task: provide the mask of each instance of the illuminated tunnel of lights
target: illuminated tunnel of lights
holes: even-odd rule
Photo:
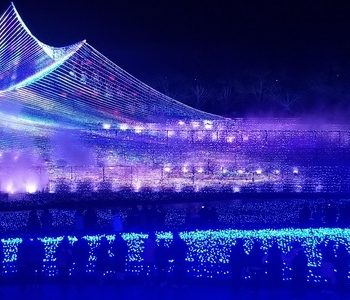
[[[179,191],[188,188],[198,191],[204,189],[221,189],[234,192],[250,191],[341,192],[349,190],[349,153],[350,137],[349,126],[342,124],[327,124],[316,122],[305,122],[295,119],[228,119],[192,108],[159,92],[129,74],[89,45],[85,40],[66,47],[52,47],[41,42],[27,28],[12,3],[0,18],[0,180],[1,190],[10,193],[28,192],[33,193],[40,190],[55,191],[59,187],[68,186],[70,190],[106,188],[116,190],[126,187],[139,191],[146,188],[157,190],[168,189]]]

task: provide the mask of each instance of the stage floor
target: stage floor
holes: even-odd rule
[[[347,292],[327,289],[312,289],[301,292],[297,292],[291,289],[269,289],[265,288],[255,289],[235,289],[227,285],[213,285],[199,284],[178,288],[180,287],[165,286],[161,287],[157,286],[146,286],[142,284],[127,284],[120,286],[109,284],[97,284],[80,286],[67,284],[43,284],[35,286],[7,285],[0,286],[0,299],[34,299],[38,300],[45,299],[55,300],[56,299],[74,300],[79,299],[120,299],[135,300],[146,299],[150,300],[165,299],[170,300],[174,299],[189,300],[198,299],[202,300],[211,299],[274,299],[282,299],[286,300],[293,299],[316,299],[320,300],[327,299],[349,299],[350,294],[348,290]]]

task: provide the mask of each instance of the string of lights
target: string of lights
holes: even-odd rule
[[[244,230],[216,230],[180,232],[180,237],[185,241],[188,248],[186,260],[187,276],[201,278],[231,278],[230,261],[231,250],[238,240],[243,241],[245,254],[249,255],[253,248],[257,245],[266,256],[271,247],[277,245],[283,255],[284,281],[291,280],[290,276],[292,270],[288,254],[294,249],[296,244],[301,245],[307,257],[307,265],[309,270],[308,281],[312,283],[327,282],[328,278],[322,271],[323,254],[321,250],[323,246],[332,243],[332,251],[336,258],[340,244],[350,251],[350,229],[320,228],[318,229]],[[131,275],[147,275],[148,271],[143,262],[143,253],[148,233],[123,233],[122,238],[127,242],[128,252],[126,260],[126,272]],[[40,272],[49,277],[54,277],[58,275],[56,251],[60,244],[66,237],[52,237],[36,238],[44,245],[45,253]],[[18,271],[17,258],[19,245],[23,242],[22,238],[3,239],[1,241],[3,248],[3,276],[13,276]],[[101,238],[106,238],[111,248],[116,235],[110,234],[99,234],[80,237],[87,241],[90,249],[85,271],[87,273],[96,273],[97,250],[101,243]],[[170,232],[157,232],[155,236],[158,244],[163,240],[165,247],[170,247],[174,235]],[[66,236],[72,246],[81,238],[73,236]],[[171,261],[170,259],[168,272],[172,272]]]
[[[196,192],[209,188],[234,192],[260,191],[327,192],[347,192],[350,185],[348,154],[350,142],[350,132],[348,126],[336,124],[321,128],[316,124],[301,124],[296,120],[260,120],[226,119],[191,108],[159,92],[140,81],[108,59],[86,42],[82,41],[66,47],[51,47],[38,40],[26,26],[12,3],[0,18],[0,168],[1,190],[10,194],[24,192],[55,191],[62,182],[73,192],[83,182],[90,182],[93,190],[97,190],[101,183],[110,182],[111,190],[118,191],[126,187],[138,192],[146,188],[156,191],[167,189],[178,192],[190,187]]]

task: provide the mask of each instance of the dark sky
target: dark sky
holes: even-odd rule
[[[204,1],[165,1],[117,1],[89,0],[79,1],[19,0],[14,2],[22,17],[34,34],[44,42],[57,46],[65,45],[85,38],[96,48],[119,65],[147,83],[157,76],[181,76],[209,81],[216,78],[238,76],[242,73],[262,69],[288,73],[290,77],[300,78],[319,72],[332,70],[341,73],[350,71],[350,4],[334,1],[288,1],[284,0],[272,1]],[[0,9],[6,9],[8,1],[2,1]]]

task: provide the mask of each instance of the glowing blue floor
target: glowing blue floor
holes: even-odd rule
[[[320,300],[327,299],[349,299],[349,292],[344,292],[318,289],[308,290],[301,293],[297,293],[289,289],[244,289],[238,290],[228,286],[216,286],[198,285],[182,288],[175,288],[170,286],[160,287],[147,287],[143,285],[127,285],[123,286],[109,285],[91,285],[87,286],[57,285],[22,286],[15,285],[13,286],[0,286],[0,295],[1,299],[28,299],[28,295],[31,295],[31,299],[41,300],[42,299],[48,299],[52,300],[59,299],[63,299],[67,300],[72,299],[82,299],[86,300],[91,299],[122,299],[135,300],[146,299],[150,300],[155,299],[180,299],[184,300],[191,299],[230,299],[282,299],[286,300],[293,299],[316,299]]]

